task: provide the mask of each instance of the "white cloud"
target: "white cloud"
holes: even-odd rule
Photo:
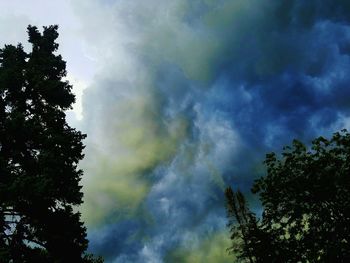
[[[95,62],[91,60],[86,52],[85,47],[87,44],[81,36],[79,31],[82,26],[79,19],[74,12],[70,0],[53,1],[41,0],[34,0],[28,1],[14,0],[12,1],[0,1],[0,33],[1,37],[0,42],[1,47],[6,44],[16,44],[21,42],[27,51],[30,51],[30,46],[27,41],[28,37],[26,31],[27,26],[30,24],[36,26],[41,30],[42,26],[46,26],[55,24],[59,24],[59,37],[57,41],[60,45],[58,52],[62,55],[67,64],[67,70],[68,74],[67,78],[74,85],[73,92],[76,94],[77,104],[73,107],[78,119],[82,118],[81,100],[82,90],[90,84],[92,79],[95,74]]]

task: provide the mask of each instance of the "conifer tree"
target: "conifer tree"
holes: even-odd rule
[[[29,41],[32,46],[31,52],[26,53],[21,44],[16,46],[6,45],[0,52],[0,262],[20,262],[93,262],[93,257],[84,255],[88,244],[86,237],[86,230],[75,207],[82,203],[82,192],[79,183],[83,173],[77,166],[78,162],[83,158],[83,140],[86,136],[68,125],[65,118],[65,110],[70,109],[75,100],[75,96],[71,92],[72,86],[61,78],[66,77],[66,63],[62,59],[61,55],[56,54],[59,45],[55,42],[58,36],[58,26],[44,27],[43,34],[34,26],[28,26]]]

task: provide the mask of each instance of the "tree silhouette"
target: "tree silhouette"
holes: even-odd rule
[[[280,159],[273,153],[267,154],[265,163],[267,167],[267,175],[255,181],[252,192],[259,194],[263,208],[263,212],[260,219],[250,212],[242,195],[239,191],[235,192],[229,187],[226,191],[229,223],[232,240],[244,240],[239,244],[234,243],[230,250],[234,253],[238,253],[242,262],[350,262],[350,135],[345,129],[335,134],[330,140],[320,137],[314,140],[310,151],[299,141],[294,140],[292,146],[285,147]]]
[[[83,157],[82,151],[84,147],[82,141],[86,136],[80,132],[72,128],[66,123],[64,111],[71,108],[76,98],[71,92],[72,86],[62,79],[66,74],[66,64],[60,55],[55,54],[59,45],[54,41],[58,38],[57,26],[44,27],[42,35],[35,26],[28,26],[29,41],[33,47],[30,53],[26,53],[21,44],[17,46],[7,45],[0,51],[0,256],[1,262],[94,262],[93,257],[84,255],[88,244],[86,237],[86,230],[75,207],[82,203],[82,194],[79,182],[83,172],[76,167],[78,163]]]

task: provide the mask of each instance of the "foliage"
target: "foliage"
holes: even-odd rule
[[[82,143],[85,135],[67,125],[65,118],[65,110],[70,109],[76,98],[71,92],[72,86],[62,79],[66,74],[66,65],[61,56],[56,54],[59,45],[54,41],[58,38],[57,26],[44,27],[42,35],[35,26],[28,26],[29,41],[33,47],[30,53],[26,53],[22,46],[5,45],[0,51],[0,258],[2,262],[93,262],[93,258],[84,255],[88,242],[86,238],[86,230],[75,207],[82,203],[82,194],[79,182],[83,172],[76,167],[78,163],[83,157],[82,151],[84,147]]]
[[[330,140],[320,137],[314,140],[310,151],[300,141],[294,140],[292,146],[285,147],[281,159],[274,153],[267,154],[265,163],[267,167],[267,175],[255,181],[252,190],[253,194],[259,194],[263,209],[262,217],[257,220],[255,215],[249,211],[242,195],[239,191],[235,192],[229,187],[226,191],[230,231],[232,240],[239,238],[244,242],[239,246],[230,247],[231,252],[238,253],[243,262],[350,262],[350,135],[345,129],[340,132],[335,133]]]

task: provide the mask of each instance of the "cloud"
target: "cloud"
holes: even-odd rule
[[[209,235],[204,238],[204,240],[188,240],[187,247],[178,248],[173,251],[169,252],[164,261],[169,263],[176,262],[193,263],[210,262],[225,263],[232,262],[235,258],[235,257],[224,252],[224,248],[227,248],[231,246],[229,238],[227,233],[220,232],[213,235]]]
[[[290,1],[285,3],[253,0],[245,1],[149,1],[113,2],[86,1],[75,6],[84,24],[82,31],[100,70],[94,82],[86,91],[84,97],[84,114],[85,128],[90,138],[87,142],[87,157],[84,165],[87,178],[84,183],[86,195],[86,209],[84,213],[93,233],[106,233],[102,238],[93,234],[91,249],[106,254],[109,262],[170,262],[175,260],[183,262],[201,262],[205,259],[209,262],[226,262],[230,259],[225,253],[228,244],[222,233],[226,230],[223,190],[227,184],[248,191],[254,178],[263,174],[264,169],[261,163],[266,152],[278,150],[294,138],[308,140],[318,135],[330,133],[348,124],[348,89],[349,47],[348,4],[344,1],[327,1],[321,6],[318,1]],[[253,209],[259,209],[253,198]],[[136,248],[131,252],[130,243]],[[132,243],[124,242],[132,238]]]
[[[134,89],[133,86],[144,85],[144,83],[132,83],[116,84],[107,82],[101,85],[99,89],[88,89],[84,98],[91,98],[94,108],[91,113],[85,113],[84,119],[90,120],[86,127],[87,134],[93,135],[87,141],[87,155],[83,165],[86,171],[86,178],[83,184],[86,189],[86,195],[87,223],[94,218],[101,220],[100,216],[106,217],[121,209],[126,212],[124,208],[132,213],[136,211],[140,202],[144,199],[149,190],[150,180],[146,175],[159,164],[169,161],[176,151],[178,142],[186,136],[186,121],[179,117],[167,120],[160,118],[157,102],[150,92],[146,90],[139,89]],[[123,88],[130,86],[127,90]]]
[[[294,138],[308,141],[319,135],[327,135],[349,125],[350,6],[347,0],[301,1],[219,0],[171,1],[149,0],[124,1],[118,0],[83,0],[65,2],[59,6],[40,1],[41,8],[34,8],[33,1],[23,4],[16,1],[0,4],[1,10],[18,10],[2,12],[0,30],[12,42],[23,41],[16,30],[1,25],[10,24],[45,24],[60,23],[61,51],[68,61],[69,78],[75,80],[83,91],[83,120],[71,122],[88,134],[85,160],[80,164],[86,173],[83,180],[85,202],[82,211],[88,226],[91,251],[103,254],[109,262],[226,262],[231,260],[225,253],[228,243],[224,233],[226,225],[223,190],[228,184],[247,192],[254,178],[264,174],[263,159],[266,152],[277,151]],[[258,210],[259,206],[255,199],[249,196],[253,208]],[[43,15],[40,10],[48,10]]]

